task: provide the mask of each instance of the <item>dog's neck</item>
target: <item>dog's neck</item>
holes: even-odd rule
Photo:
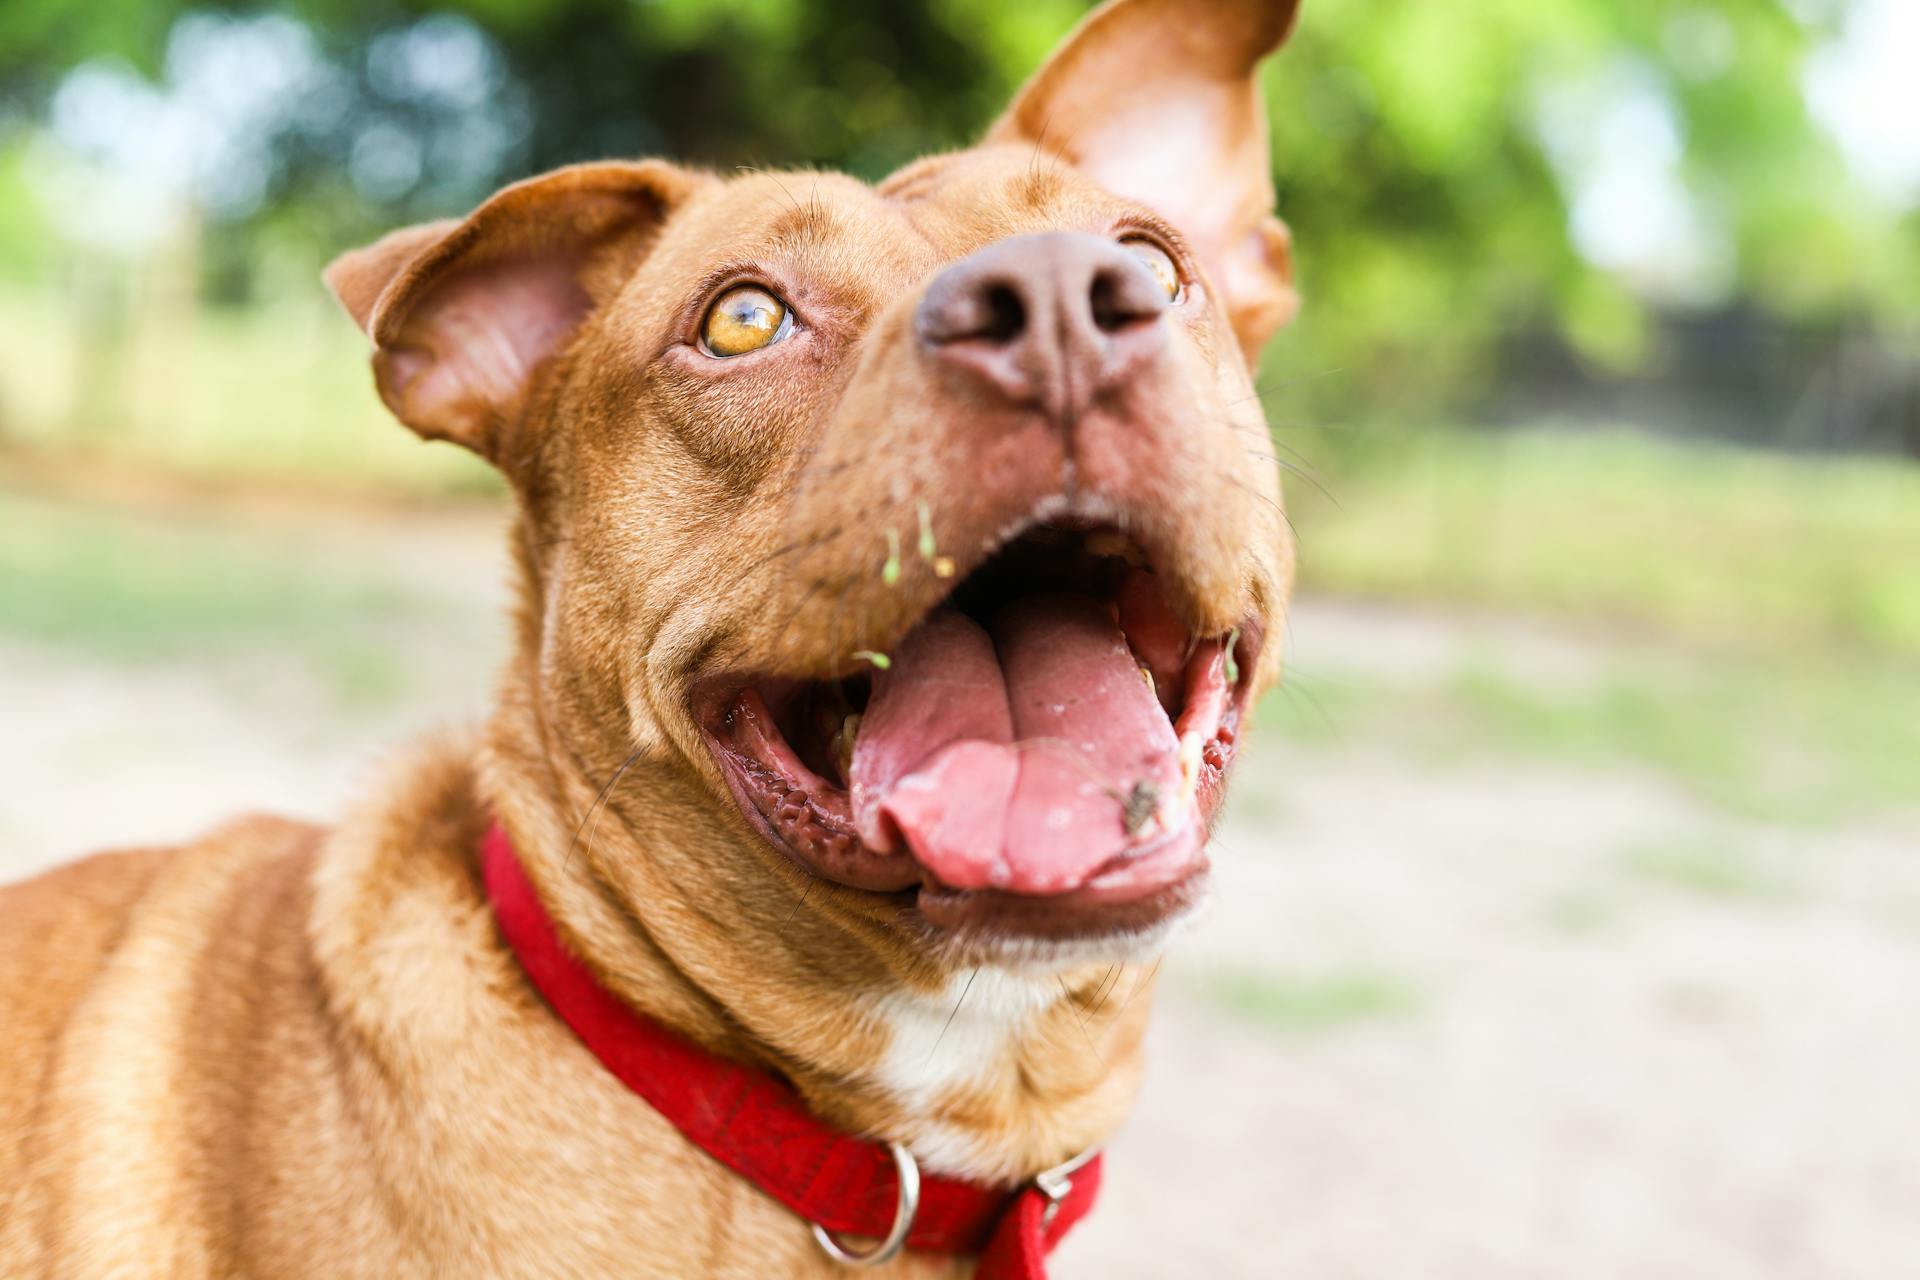
[[[486,800],[513,833],[523,863],[564,938],[610,990],[634,1007],[719,1054],[755,1062],[787,1078],[820,1116],[855,1133],[904,1142],[931,1172],[1015,1183],[1104,1141],[1131,1105],[1142,1070],[1141,1045],[1153,976],[1153,963],[1015,967],[942,964],[886,923],[842,899],[854,892],[789,871],[774,858],[703,856],[740,841],[717,806],[661,748],[623,759],[596,759],[560,732],[552,693],[541,686],[538,626],[520,627],[521,653],[513,660],[483,747],[481,777]]]

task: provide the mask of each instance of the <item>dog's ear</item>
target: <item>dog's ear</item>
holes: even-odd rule
[[[709,179],[662,162],[586,164],[565,168],[504,188],[466,218],[403,229],[336,259],[323,272],[327,285],[375,344],[373,362],[379,394],[395,415],[423,437],[450,439],[498,462],[503,424],[512,420],[539,363],[562,347],[644,253],[668,215]]]
[[[1296,311],[1289,233],[1273,211],[1268,128],[1256,72],[1259,62],[1282,43],[1292,28],[1298,0],[1109,0],[1079,24],[987,134],[987,142],[1030,144],[1063,157],[1114,193],[1148,205],[1178,228],[1199,255],[1251,362],[1266,339]]]

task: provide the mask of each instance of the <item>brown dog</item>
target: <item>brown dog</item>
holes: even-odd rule
[[[562,938],[618,998],[715,1053],[775,1072],[832,1125],[905,1145],[930,1172],[1012,1185],[1107,1138],[1135,1093],[1150,960],[1206,884],[1205,834],[1244,708],[1273,677],[1293,560],[1249,359],[1293,310],[1287,233],[1274,217],[1256,65],[1289,31],[1294,0],[1112,0],[1076,31],[975,149],[920,160],[877,186],[811,172],[718,177],[659,162],[583,164],[509,187],[465,220],[408,229],[336,261],[326,279],[373,341],[380,394],[410,428],[478,450],[508,476],[517,498],[517,645],[484,734],[422,746],[337,830],[248,818],[190,846],[102,855],[0,894],[0,1273],[9,1276],[794,1276],[834,1273],[803,1220],[700,1151],[610,1075],[535,994],[488,912],[474,852],[490,820],[501,821]],[[888,1274],[964,1274],[968,1260],[909,1250]]]

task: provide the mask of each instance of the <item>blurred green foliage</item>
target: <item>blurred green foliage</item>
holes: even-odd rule
[[[1728,254],[1725,284],[1702,300],[1712,306],[1737,298],[1786,318],[1807,319],[1863,310],[1890,317],[1920,315],[1920,221],[1874,217],[1827,136],[1811,121],[1800,79],[1806,60],[1831,26],[1794,17],[1779,0],[1455,0],[1447,4],[1308,4],[1297,40],[1269,72],[1280,202],[1297,235],[1308,316],[1282,340],[1281,372],[1341,369],[1340,385],[1287,398],[1324,412],[1358,381],[1375,404],[1428,408],[1448,391],[1483,383],[1503,333],[1557,328],[1586,359],[1622,371],[1645,359],[1655,335],[1648,306],[1630,281],[1582,259],[1567,233],[1575,176],[1556,170],[1542,114],[1564,92],[1570,109],[1597,107],[1609,82],[1623,78],[1675,112],[1680,175],[1715,248]]]
[[[1455,0],[1447,5],[1308,0],[1294,44],[1267,71],[1281,209],[1296,229],[1307,317],[1278,341],[1268,367],[1279,415],[1376,416],[1461,402],[1494,380],[1511,334],[1555,332],[1595,369],[1622,371],[1643,365],[1659,342],[1654,307],[1739,305],[1798,320],[1864,316],[1899,325],[1920,317],[1920,217],[1873,207],[1807,109],[1802,76],[1809,55],[1838,28],[1845,6],[1769,0]],[[1087,6],[1077,0],[925,0],[459,0],[431,6],[387,0],[294,0],[269,12],[292,17],[329,73],[302,91],[327,101],[270,123],[265,141],[270,166],[260,196],[211,215],[196,268],[223,296],[276,296],[330,252],[402,220],[457,211],[519,174],[582,157],[659,152],[712,164],[834,165],[874,179],[914,155],[970,140]],[[180,37],[268,11],[187,0],[12,0],[0,10],[0,100],[33,121],[72,67],[114,59],[161,83],[185,67]],[[1582,255],[1570,230],[1581,194],[1583,134],[1619,102],[1642,105],[1649,153],[1667,145],[1709,258],[1690,281],[1648,284]],[[402,74],[409,38],[482,32],[485,57],[466,71],[472,86],[422,84]],[[416,139],[419,164],[370,194],[349,177],[397,133]],[[0,273],[43,258],[15,199],[0,214]],[[476,120],[496,126],[479,153],[461,146]]]
[[[1300,533],[1302,571],[1308,584],[1357,595],[1445,601],[1627,624],[1743,649],[1862,645],[1912,662],[1920,652],[1920,469],[1879,460],[1799,457],[1701,444],[1685,446],[1624,431],[1494,433],[1435,430],[1416,432],[1360,431],[1366,463],[1316,487],[1300,478],[1289,484],[1288,505]],[[1311,457],[1327,454],[1324,433],[1280,431],[1277,438]]]

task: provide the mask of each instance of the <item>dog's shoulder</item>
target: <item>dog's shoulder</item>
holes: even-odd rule
[[[5,1168],[8,1145],[27,1124],[27,1110],[55,1056],[59,1036],[132,935],[140,932],[179,879],[202,879],[205,864],[266,864],[311,848],[319,838],[317,826],[254,815],[229,822],[198,842],[107,851],[0,889],[0,1043],[9,1047],[0,1064],[0,1170]]]
[[[103,852],[0,890],[0,1043],[7,1047],[0,1059],[0,1186],[21,1186],[50,1097],[73,1062],[73,1043],[95,1044],[100,1028],[89,1024],[118,1021],[116,989],[125,986],[125,969],[152,971],[157,967],[140,953],[159,949],[184,958],[218,935],[217,886],[232,886],[269,868],[303,862],[322,834],[309,824],[262,816],[237,819],[192,843]],[[149,1018],[164,1018],[173,1013],[161,986],[148,986],[131,1003],[144,1005]],[[6,1195],[0,1194],[0,1218],[5,1218]]]
[[[9,1068],[0,1072],[0,1154],[4,1152],[9,1135],[18,1133],[26,1117],[18,1112],[30,1083],[30,1064],[37,1062],[88,984],[122,936],[130,913],[176,849],[148,848],[102,853],[0,890],[0,1043],[7,1044]]]
[[[224,863],[264,861],[312,847],[321,834],[316,826],[265,815],[253,815],[232,820],[200,840],[185,845],[130,848],[101,852],[12,885],[0,886],[0,1039],[14,1047],[38,1027],[57,1027],[78,996],[116,951],[145,902],[179,870],[212,854]]]
[[[185,845],[98,855],[0,891],[0,1232],[0,1275],[22,1274],[78,1248],[127,1260],[130,1274],[240,1273],[231,1219],[305,1221],[276,1152],[350,1148],[365,1135],[337,1113],[364,1090],[366,1060],[388,1061],[390,1031],[450,1019],[435,998],[453,977],[433,966],[449,937],[490,942],[470,852],[485,819],[474,792],[472,741],[446,736],[393,755],[338,828],[264,816],[240,817]]]

